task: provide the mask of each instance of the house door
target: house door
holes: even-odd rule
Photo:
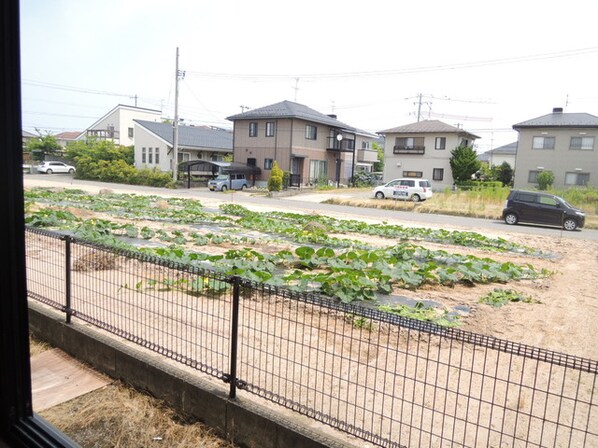
[[[291,173],[290,186],[301,186],[303,168],[304,162],[303,158],[292,157],[291,160]]]

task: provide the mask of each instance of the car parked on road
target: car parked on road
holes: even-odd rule
[[[416,202],[423,201],[432,197],[433,194],[430,182],[426,179],[401,178],[395,179],[383,185],[376,187],[373,192],[375,198],[380,199],[391,198],[395,199],[410,200]]]
[[[245,174],[219,174],[216,178],[208,181],[208,186],[209,190],[214,191],[226,191],[227,189],[238,190],[243,190],[248,187],[248,182]]]
[[[562,197],[547,193],[534,191],[516,190],[512,190],[507,199],[502,214],[502,216],[506,224],[513,225],[520,222],[558,226],[570,231],[583,227],[585,223],[585,213],[569,204]]]
[[[75,167],[62,162],[56,161],[44,161],[39,164],[36,168],[38,172],[47,174],[60,173],[67,173],[72,174],[76,171]]]

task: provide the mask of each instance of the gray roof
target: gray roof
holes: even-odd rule
[[[574,127],[579,128],[594,127],[598,127],[598,117],[587,113],[572,113],[555,112],[513,125],[514,129],[522,128],[555,127]]]
[[[233,147],[233,135],[231,131],[201,126],[179,126],[178,145],[185,148],[206,149],[219,149],[232,151]],[[166,141],[173,146],[173,124],[141,120],[133,120],[138,124],[159,137]]]
[[[517,153],[518,142],[516,140],[515,142],[504,145],[485,152],[487,154],[513,154],[513,155]]]
[[[475,138],[481,138],[460,128],[450,125],[438,120],[425,120],[421,121],[401,126],[381,131],[378,132],[381,134],[392,134],[396,133],[403,134],[436,133],[448,133],[465,134]]]
[[[364,132],[339,121],[335,118],[317,111],[301,104],[286,100],[281,102],[255,109],[249,110],[245,112],[227,117],[227,119],[233,121],[238,120],[259,119],[296,118],[305,120],[338,128],[352,132]]]

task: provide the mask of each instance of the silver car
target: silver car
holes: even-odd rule
[[[214,179],[208,181],[208,186],[209,190],[214,191],[226,191],[227,189],[238,190],[243,190],[248,187],[248,182],[245,174],[220,174]]]

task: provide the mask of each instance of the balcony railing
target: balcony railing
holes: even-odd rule
[[[352,152],[355,148],[355,139],[348,139],[344,138],[341,142],[334,137],[328,137],[327,150],[333,151],[346,152]]]
[[[399,145],[393,147],[393,154],[424,154],[425,152],[425,146],[409,146]]]

